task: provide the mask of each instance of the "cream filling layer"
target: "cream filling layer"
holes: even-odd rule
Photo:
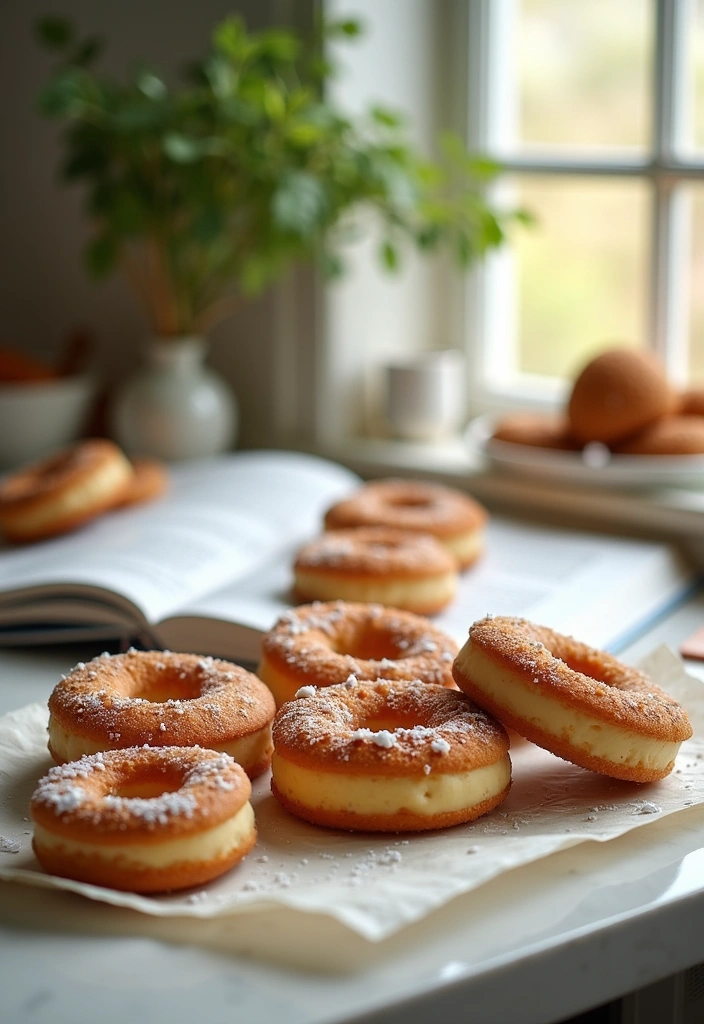
[[[148,843],[137,842],[115,845],[92,843],[71,839],[53,832],[40,825],[34,825],[34,840],[40,850],[63,855],[80,855],[108,864],[137,868],[166,868],[183,863],[196,863],[221,859],[239,848],[249,840],[255,825],[254,811],[249,801],[231,818],[211,828],[194,835]]]
[[[482,552],[484,545],[484,535],[483,530],[476,530],[452,537],[447,537],[441,538],[442,542],[447,548],[457,559],[461,565],[467,565],[476,560]]]
[[[119,742],[104,742],[96,741],[65,729],[54,716],[50,716],[48,728],[49,743],[57,758],[65,762],[74,761],[87,754],[92,754],[110,749],[120,749]],[[246,770],[254,767],[263,761],[268,761],[273,747],[271,736],[271,724],[267,725],[255,733],[227,743],[208,745],[208,749],[216,750],[230,755]],[[168,732],[159,733],[159,739],[168,738]]]
[[[530,722],[542,731],[566,742],[592,756],[618,764],[643,766],[650,769],[663,770],[675,759],[681,743],[660,740],[644,736],[563,705],[555,698],[540,693],[537,685],[529,691],[526,685],[517,682],[514,676],[501,668],[468,641],[457,656],[456,664],[461,673],[506,711]]]
[[[392,815],[402,811],[431,816],[470,808],[502,793],[511,781],[511,766],[508,754],[493,764],[461,773],[445,774],[435,770],[423,777],[350,776],[305,768],[293,763],[275,752],[272,762],[272,771],[277,788],[286,797],[309,808],[369,815]]]
[[[322,601],[343,600],[354,602],[373,603],[410,610],[439,607],[449,602],[456,595],[457,579],[455,572],[444,573],[433,579],[404,579],[399,581],[383,580],[348,580],[342,577],[332,578],[326,574],[318,574],[310,571],[296,570],[295,575],[296,587],[301,596]]]
[[[131,478],[133,471],[129,461],[121,455],[99,467],[83,481],[72,486],[64,493],[51,497],[47,496],[47,500],[31,510],[23,510],[13,513],[11,509],[4,512],[3,519],[16,535],[31,533],[53,523],[57,516],[71,516],[82,511],[86,505],[91,506],[97,501],[102,501],[107,496],[117,493]]]

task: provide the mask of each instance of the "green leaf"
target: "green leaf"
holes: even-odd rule
[[[45,16],[38,21],[35,28],[36,35],[42,44],[51,49],[64,49],[71,43],[74,37],[74,29],[70,20],[56,16]]]
[[[243,20],[240,15],[231,15],[218,24],[213,32],[212,39],[214,48],[228,55],[231,59],[239,61],[246,51],[248,43],[246,31]]]
[[[374,106],[371,111],[371,116],[373,120],[382,125],[395,128],[400,126],[403,122],[402,116],[398,113],[379,106]]]
[[[322,224],[326,208],[326,193],[319,180],[308,172],[295,171],[287,174],[283,177],[273,197],[272,204],[272,212],[275,223],[281,230],[304,236],[313,235]]]
[[[399,265],[399,256],[397,248],[389,241],[385,240],[381,248],[381,255],[382,261],[385,267],[392,272],[397,270]]]
[[[92,274],[99,278],[106,277],[116,266],[118,255],[118,250],[113,238],[108,235],[99,235],[88,245],[85,255],[87,265]]]
[[[276,82],[264,82],[263,97],[263,105],[266,112],[270,119],[275,122],[280,121],[285,117],[286,111],[286,101],[284,93],[281,87]]]
[[[150,71],[145,69],[138,74],[136,84],[140,92],[150,99],[155,100],[160,100],[166,97],[167,93],[167,88],[164,82],[157,75]]]
[[[345,271],[345,266],[342,260],[338,254],[329,250],[323,250],[319,256],[319,260],[321,267],[323,273],[327,279],[332,280],[338,279],[342,277]]]
[[[348,38],[359,38],[364,32],[363,24],[358,19],[349,18],[333,22],[328,23],[325,28],[326,35],[332,38],[339,36],[344,36]]]
[[[202,144],[196,139],[190,138],[182,134],[174,132],[171,132],[163,137],[162,145],[164,153],[173,161],[178,164],[186,164],[193,163],[200,159],[203,153]]]

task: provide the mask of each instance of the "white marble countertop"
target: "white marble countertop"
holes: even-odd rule
[[[271,918],[264,912],[227,925],[241,929],[237,955],[222,952],[214,928],[211,948],[169,942],[166,923],[65,893],[0,883],[0,1019],[11,1024],[122,1024],[126,1021],[180,1024],[204,1017],[215,1023],[233,1020],[256,1024],[332,1024],[355,1021],[414,1024],[436,1018],[448,1024],[548,1024],[704,961],[704,807],[695,807],[607,843],[576,847],[514,871],[458,899],[381,943],[371,944],[330,919],[276,914],[276,935]],[[0,713],[46,698],[60,673],[97,652],[83,647],[0,652]],[[621,654],[631,662],[663,641],[675,646],[704,621],[704,595],[696,595]]]

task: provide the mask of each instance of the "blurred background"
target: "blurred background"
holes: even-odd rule
[[[378,371],[389,362],[437,350],[456,349],[466,360],[466,415],[518,405],[557,406],[580,366],[601,349],[616,344],[657,349],[678,382],[704,383],[704,0],[376,0],[340,2],[230,0],[102,2],[98,0],[5,0],[0,11],[0,130],[5,141],[0,209],[3,237],[0,280],[0,342],[52,360],[70,332],[85,329],[95,341],[99,371],[110,383],[124,378],[139,359],[146,328],[132,293],[119,276],[97,285],[86,273],[80,255],[89,230],[79,189],[57,181],[57,126],[38,115],[35,100],[53,62],[32,36],[34,22],[47,12],[64,15],[108,42],[102,64],[117,76],[141,57],[170,77],[185,61],[204,52],[216,22],[237,10],[252,30],[284,24],[306,32],[317,17],[359,16],[365,34],[340,52],[341,73],[330,86],[336,102],[353,111],[372,101],[403,111],[420,151],[433,154],[439,132],[455,130],[470,150],[488,154],[505,168],[491,187],[497,202],[531,211],[535,224],[510,231],[508,244],[466,275],[440,261],[409,256],[393,277],[376,266],[369,241],[356,245],[343,283],[323,285],[310,267],[295,271],[210,332],[210,362],[231,383],[240,404],[239,446],[334,442],[342,452],[347,438],[384,432]]]

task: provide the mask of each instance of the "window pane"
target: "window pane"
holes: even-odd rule
[[[689,373],[691,382],[699,386],[704,386],[704,185],[689,189],[691,216],[691,260],[689,270],[689,302],[690,324]]]
[[[650,109],[654,11],[651,0],[515,0],[518,11],[517,29],[514,37],[515,65],[518,69],[519,120],[518,137],[524,147],[591,148],[595,147],[642,148],[649,142],[651,128]]]
[[[534,228],[516,233],[513,249],[517,262],[519,306],[517,372],[570,378],[590,355],[609,344],[645,345],[644,324],[646,309],[646,262],[649,209],[649,187],[633,179],[604,181],[590,178],[527,177],[518,181],[519,201],[536,215],[538,222]]]
[[[687,86],[685,92],[685,109],[683,146],[686,152],[695,149],[699,151],[704,150],[704,0],[696,0],[688,6],[689,20],[685,33],[687,76]]]

